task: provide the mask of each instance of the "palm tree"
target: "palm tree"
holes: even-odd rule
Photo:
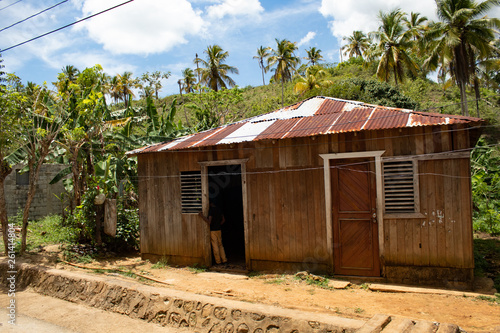
[[[294,92],[297,94],[302,94],[310,90],[324,86],[331,85],[332,81],[323,79],[328,75],[324,70],[316,66],[312,66],[307,68],[305,76],[299,76],[298,81],[294,87]]]
[[[432,24],[422,43],[428,44],[429,55],[424,64],[431,70],[441,67],[442,72],[449,71],[460,90],[462,111],[462,115],[469,115],[466,92],[466,85],[470,83],[473,76],[476,71],[476,61],[487,58],[493,51],[491,42],[495,40],[495,28],[500,28],[500,20],[496,18],[489,18],[484,15],[493,7],[500,4],[499,0],[487,0],[478,3],[474,0],[436,0],[439,22]]]
[[[236,82],[227,74],[232,73],[239,74],[238,68],[224,64],[224,63],[229,55],[228,51],[224,51],[219,45],[212,45],[207,47],[207,48],[204,52],[207,56],[206,60],[200,59],[199,63],[205,68],[200,68],[201,74],[201,82],[205,83],[210,88],[215,91],[217,91],[221,88],[234,87]]]
[[[131,97],[135,96],[132,90],[133,88],[137,87],[137,80],[132,78],[133,73],[127,71],[122,74],[118,74],[112,78],[111,87],[111,96],[115,101],[122,100],[124,103],[126,108],[130,105]]]
[[[307,62],[310,64],[312,65],[310,66],[315,66],[319,61],[323,60],[323,56],[321,54],[321,49],[316,49],[316,47],[310,47],[309,50],[306,50],[307,54],[307,57],[302,58],[309,61]]]
[[[344,37],[343,38],[344,41],[347,41],[347,44],[342,47],[341,49],[344,53],[350,57],[354,56],[363,58],[363,54],[369,49],[371,43],[369,38],[366,34],[361,31],[353,31],[352,36]]]
[[[196,83],[196,78],[194,72],[191,68],[187,68],[182,71],[184,86],[184,90],[186,93],[190,93],[194,91],[194,88],[193,88]]]
[[[269,51],[271,47],[266,47],[260,46],[257,50],[257,55],[253,57],[253,59],[257,59],[262,72],[263,85],[265,85],[265,79],[264,75],[267,70],[266,66],[264,64],[264,60],[266,60],[270,55]]]
[[[417,13],[411,12],[409,16],[410,17],[403,17],[403,20],[405,25],[407,29],[414,41],[416,41],[422,36],[426,29],[426,25],[424,24],[429,20],[424,16],[420,16],[420,13]]]
[[[378,79],[388,82],[392,71],[396,85],[404,80],[405,68],[416,75],[418,71],[418,66],[410,56],[409,52],[414,44],[411,38],[411,33],[403,26],[405,14],[399,8],[386,13],[380,11],[378,15],[381,25],[377,31],[372,34],[376,43],[373,54],[380,57],[377,72]]]
[[[57,88],[60,93],[64,93],[69,91],[70,89],[71,84],[72,84],[76,83],[78,76],[80,72],[77,68],[71,65],[68,65],[62,68],[62,72],[57,77],[58,81],[53,83]]]
[[[295,51],[298,49],[295,43],[293,43],[286,39],[280,40],[276,39],[277,46],[276,49],[272,49],[271,55],[269,56],[267,68],[276,67],[272,70],[274,71],[273,79],[276,81],[280,80],[282,84],[282,108],[284,105],[284,82],[291,81],[294,72],[296,67],[300,62],[300,58],[295,55]]]
[[[199,58],[198,53],[195,54],[195,58],[193,62],[195,65],[196,63],[196,71],[198,79],[198,85],[201,81],[201,72],[199,66],[202,60],[203,59]]]

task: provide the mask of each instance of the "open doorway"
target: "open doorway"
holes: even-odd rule
[[[208,189],[209,199],[213,201],[223,211],[226,221],[222,227],[222,241],[228,261],[228,268],[239,269],[246,269],[245,256],[244,218],[243,207],[241,165],[221,165],[208,167]]]

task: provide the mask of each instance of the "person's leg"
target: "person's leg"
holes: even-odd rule
[[[221,231],[218,231],[218,245],[219,251],[218,251],[220,255],[222,262],[222,263],[226,263],[227,261],[226,254],[225,256],[225,251],[223,246],[222,241]]]
[[[210,234],[211,238],[211,242],[213,253],[215,258],[216,264],[220,264],[221,262],[221,260],[219,252],[219,243],[218,239],[220,239],[220,231],[211,231]],[[217,234],[217,233],[219,233],[219,238]]]

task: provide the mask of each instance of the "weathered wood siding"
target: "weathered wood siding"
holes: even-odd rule
[[[385,150],[383,157],[402,156],[418,159],[420,216],[408,218],[384,216],[382,259],[383,267],[413,266],[467,268],[473,268],[469,158],[444,158],[434,154],[470,148],[469,132],[458,126],[436,126],[337,134],[313,137],[255,142],[219,146],[179,152],[161,152],[139,155],[141,240],[141,253],[170,257],[183,264],[199,263],[207,250],[206,241],[208,227],[194,214],[181,214],[179,172],[201,170],[199,162],[241,159],[247,159],[247,201],[248,213],[245,217],[248,231],[247,256],[250,260],[251,269],[291,269],[332,270],[333,259],[327,251],[326,226],[325,188],[323,162],[319,154]]]
[[[421,218],[391,218],[387,215],[384,221],[385,255],[385,265],[402,266],[406,265],[469,268],[473,268],[472,237],[471,212],[471,204],[467,194],[470,193],[469,165],[467,159],[455,159],[451,160],[431,160],[419,162],[420,206]]]

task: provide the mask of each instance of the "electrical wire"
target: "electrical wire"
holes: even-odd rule
[[[4,28],[0,29],[0,33],[1,32],[10,28],[16,25],[24,22],[45,12],[54,8],[60,5],[69,1],[70,0],[64,0],[52,6],[41,11],[26,18],[22,20],[8,26]]]
[[[135,0],[129,0],[122,3],[97,13],[91,15],[71,23],[64,26],[35,37],[20,43],[9,47],[2,50],[0,50],[0,52],[4,52],[15,48],[28,43],[36,40],[51,34],[62,30],[79,23],[112,10],[117,8],[134,1]],[[21,1],[23,0],[18,0]]]
[[[247,171],[245,175],[274,174],[290,172],[296,172],[320,170],[324,170],[324,166],[320,166],[318,167],[292,168],[276,170],[256,171]],[[438,153],[428,153],[416,155],[393,156],[382,158],[382,164],[384,161],[405,160],[409,160],[417,158],[421,158],[427,156],[434,156],[442,154],[443,155],[451,152],[440,152]],[[366,173],[374,173],[371,171],[362,171],[354,169],[350,169],[347,167],[351,166],[370,163],[366,161],[361,162],[343,163],[342,165],[330,166],[330,169],[342,169]],[[141,176],[131,177],[132,180],[151,179],[162,179],[181,178],[181,174],[171,175]],[[429,175],[440,176],[459,179],[469,179],[471,176],[455,176],[447,174],[425,172],[420,173],[415,173],[415,175]],[[491,144],[493,145],[482,146],[471,148],[467,148],[459,150],[455,150],[452,152],[471,152],[474,150],[500,146],[500,144]],[[241,175],[241,172],[229,172],[224,175]]]
[[[0,12],[1,11],[18,3],[24,0],[19,0],[15,2],[4,7],[0,8]]]

